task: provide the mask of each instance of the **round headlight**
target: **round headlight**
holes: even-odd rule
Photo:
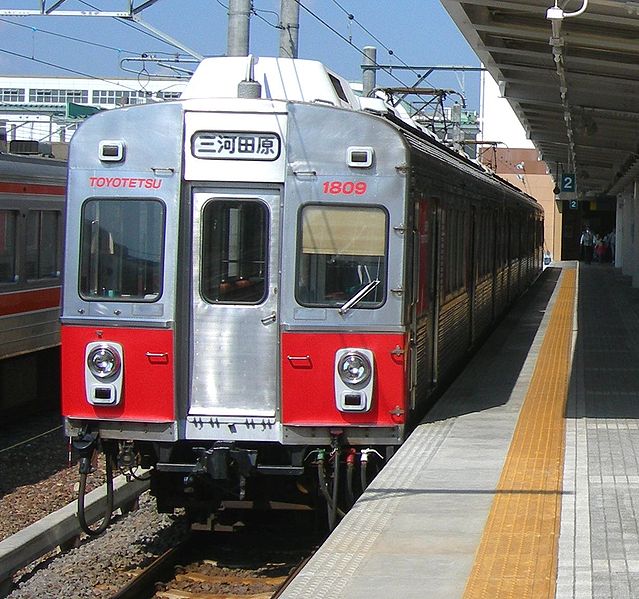
[[[343,382],[349,385],[356,385],[365,384],[370,378],[372,374],[372,369],[371,364],[367,357],[357,352],[350,352],[341,357],[338,364],[338,373]]]
[[[99,378],[108,378],[117,376],[121,367],[121,359],[119,354],[115,349],[108,347],[95,347],[89,354],[87,358],[88,367],[92,374]]]

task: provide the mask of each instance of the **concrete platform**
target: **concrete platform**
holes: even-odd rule
[[[525,557],[533,565],[505,561],[491,566],[493,581],[489,597],[617,598],[639,597],[639,292],[610,265],[580,265],[575,278],[576,263],[562,263],[548,268],[536,286],[519,302],[456,381],[282,596],[286,598],[409,598],[450,599],[480,596],[473,580],[492,540],[484,538],[486,526],[499,500],[526,495],[548,497],[556,504],[551,532],[536,528],[525,538],[549,537],[551,550],[539,549],[545,559]],[[501,480],[521,424],[520,413],[535,371],[564,276],[569,270],[577,285],[569,316],[568,335],[572,349],[561,359],[564,373],[550,392],[560,402],[561,446],[553,450],[563,456],[563,482],[541,489],[504,488]],[[520,515],[510,522],[505,516],[502,528],[513,531],[526,526]],[[501,553],[514,555],[519,549],[514,546]],[[532,574],[527,578],[521,576],[526,567]]]

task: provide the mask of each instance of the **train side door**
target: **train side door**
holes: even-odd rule
[[[193,251],[192,308],[192,370],[189,414],[227,417],[274,417],[277,405],[278,325],[277,309],[280,193],[278,189],[260,190],[196,189],[193,194]]]

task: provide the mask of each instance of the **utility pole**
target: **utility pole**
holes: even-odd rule
[[[363,47],[364,60],[362,67],[362,78],[363,88],[362,93],[364,97],[368,97],[376,87],[376,69],[377,63],[376,59],[377,55],[377,51],[375,47],[369,46]]]
[[[299,19],[299,12],[300,8],[298,0],[281,0],[280,17],[280,33],[279,56],[286,58],[298,58]]]
[[[249,52],[249,37],[251,4],[251,0],[229,0],[227,50],[227,56],[248,56]]]
[[[459,152],[463,150],[463,138],[464,136],[461,128],[462,106],[456,101],[451,108],[452,136],[453,148]]]

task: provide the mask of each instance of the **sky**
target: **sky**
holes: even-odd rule
[[[361,79],[361,53],[357,50],[369,45],[377,47],[378,64],[395,66],[391,74],[378,74],[378,85],[413,85],[423,70],[402,70],[403,66],[479,66],[479,61],[438,0],[300,0],[299,57],[319,60],[351,81]],[[105,17],[68,17],[56,16],[14,17],[0,16],[0,75],[123,77],[143,77],[159,71],[148,62],[144,64],[133,59],[144,53],[161,57],[186,53],[160,40],[137,25]],[[227,45],[228,0],[159,0],[140,14],[140,19],[206,57],[225,55]],[[278,14],[281,0],[254,0],[250,29],[250,52],[256,56],[277,55],[279,45]],[[444,71],[434,73],[421,85],[455,90],[464,94],[469,109],[479,110],[479,74]],[[66,0],[58,10],[127,10],[129,0]],[[40,0],[0,0],[0,9],[40,10]],[[52,6],[55,0],[46,0],[45,6]],[[134,0],[137,7],[143,0]]]

